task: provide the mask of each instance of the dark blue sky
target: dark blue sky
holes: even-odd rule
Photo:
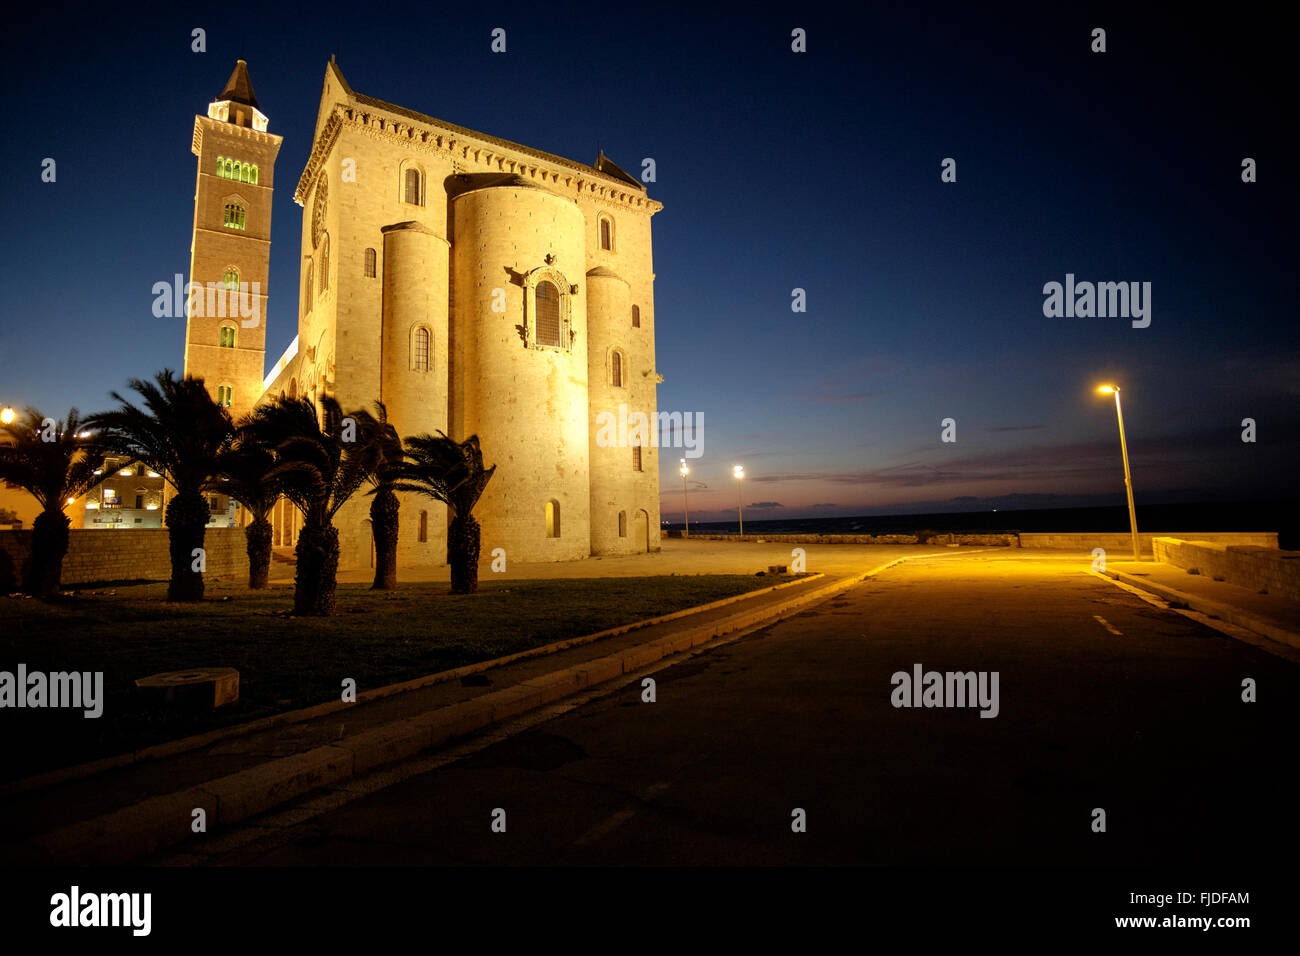
[[[190,129],[243,55],[272,131],[283,136],[273,223],[268,364],[294,336],[300,213],[291,193],[307,158],[325,64],[332,51],[355,90],[459,124],[589,163],[599,147],[630,171],[656,159],[654,239],[660,409],[704,414],[704,456],[692,462],[692,516],[705,520],[734,513],[733,463],[745,464],[747,517],[979,507],[1031,493],[1060,504],[1123,501],[1113,404],[1092,390],[1104,378],[1121,383],[1138,501],[1266,497],[1290,491],[1300,390],[1294,114],[1287,31],[1263,13],[1182,21],[1095,6],[996,14],[974,7],[843,11],[806,4],[711,14],[659,5],[473,7],[349,2],[336,15],[277,5],[43,10],[39,19],[11,22],[5,42],[4,265],[8,301],[0,329],[0,404],[99,411],[128,378],[183,365],[184,320],[153,318],[153,284],[188,270],[195,169]],[[1042,286],[1069,273],[1081,280],[1152,282],[1152,325],[1137,330],[1122,318],[1044,318]],[[665,518],[679,515],[678,453],[661,454]],[[808,30],[808,53],[790,52],[791,28]],[[490,53],[490,30],[507,29],[508,53]],[[1241,183],[1241,159],[1258,160],[1259,183]],[[1090,30],[1106,27],[1108,52],[1090,53]],[[1258,443],[1240,442],[1242,418],[1258,420]],[[957,183],[939,182],[942,158],[957,159]],[[940,420],[957,419],[957,442],[940,443]],[[207,53],[190,52],[192,28],[207,30]],[[807,313],[790,312],[793,287],[807,290]],[[57,159],[57,183],[40,182],[43,158]]]

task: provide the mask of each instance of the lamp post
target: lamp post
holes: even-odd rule
[[[683,537],[689,537],[689,519],[688,506],[687,483],[687,475],[690,473],[684,457],[680,461],[680,466],[679,470],[683,480],[683,501],[684,523]]]
[[[1133,555],[1135,561],[1140,561],[1140,546],[1129,463],[1127,452],[1122,413],[1119,386],[1104,385],[1097,388],[1100,394],[1114,394],[1124,470],[1127,499],[1130,521]]]
[[[733,467],[733,474],[737,481],[738,499],[739,534],[743,540],[743,506],[741,496],[741,483],[744,477],[744,468],[740,464]]]
[[[16,412],[12,407],[6,406],[0,412],[0,424],[8,425],[13,423],[16,418]]]

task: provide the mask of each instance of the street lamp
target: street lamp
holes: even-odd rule
[[[1120,396],[1120,387],[1111,385],[1102,385],[1097,389],[1100,394],[1114,394],[1125,477],[1125,482],[1130,521],[1133,555],[1135,561],[1141,561],[1140,548],[1130,470],[1125,438]]]
[[[13,423],[16,418],[16,411],[11,407],[6,407],[2,410],[0,410],[0,424],[8,425]]]
[[[683,537],[689,537],[689,520],[688,507],[687,484],[687,475],[690,473],[684,457],[680,461],[680,466],[679,470],[683,480],[683,500],[684,524]]]
[[[738,499],[739,533],[743,540],[743,507],[741,497],[741,483],[744,477],[744,468],[740,464],[733,467],[733,474],[737,481]]]

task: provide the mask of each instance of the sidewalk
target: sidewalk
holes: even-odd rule
[[[1210,576],[1189,574],[1186,570],[1162,563],[1150,562],[1122,562],[1108,561],[1105,573],[1109,576],[1210,616],[1215,617],[1292,647],[1300,648],[1300,605],[1277,595],[1261,594],[1254,590],[1226,582],[1213,580]]]
[[[236,727],[153,750],[164,754],[89,774],[26,788],[24,780],[0,790],[0,862],[35,864],[100,864],[125,862],[189,838],[194,809],[204,809],[208,831],[250,818],[310,791],[443,744],[593,686],[621,678],[672,654],[684,652],[722,636],[773,623],[829,596],[908,556],[892,547],[889,558],[855,568],[852,574],[819,574],[644,626],[617,629],[598,639],[580,638],[497,662],[489,662],[366,693],[354,704],[332,703],[266,721],[256,730]]]

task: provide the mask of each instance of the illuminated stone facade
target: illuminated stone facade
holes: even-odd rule
[[[293,197],[303,207],[297,338],[256,388],[259,398],[334,395],[347,410],[382,401],[400,435],[445,431],[456,440],[478,434],[486,462],[498,469],[475,513],[482,525],[482,559],[503,547],[508,561],[562,560],[659,549],[658,448],[597,444],[597,415],[624,407],[654,420],[656,411],[655,322],[650,219],[660,208],[641,183],[601,154],[594,165],[582,164],[450,124],[353,92],[333,60],[326,69],[311,154]],[[445,563],[447,514],[437,502],[403,494],[398,562],[408,567]],[[228,216],[226,193],[214,181],[205,195],[203,165],[234,149],[216,134],[211,116],[196,118],[196,148],[201,164],[194,275],[205,280],[234,253],[209,253],[199,223]],[[266,196],[266,207],[251,205],[238,242],[269,236],[269,201],[277,139],[266,134],[240,126],[231,136],[260,165],[253,199]],[[219,378],[236,384],[232,412],[243,409],[252,366],[208,364],[223,353],[194,344],[214,332],[211,319],[190,324],[186,371],[204,375],[216,397]],[[343,568],[365,568],[372,562],[367,496],[362,493],[338,514]],[[291,545],[298,523],[287,505],[276,510],[276,545]],[[228,113],[250,89],[242,62],[223,96]],[[264,246],[250,246],[249,274],[265,278]],[[262,348],[262,328],[240,340],[251,352]]]

